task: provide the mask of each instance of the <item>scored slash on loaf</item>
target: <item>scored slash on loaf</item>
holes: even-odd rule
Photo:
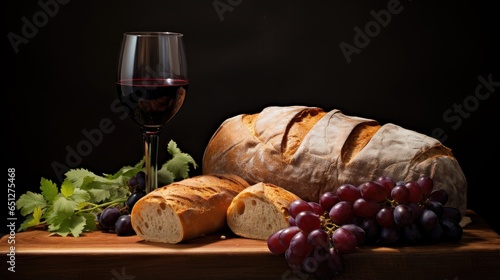
[[[261,182],[271,183],[288,190],[305,200],[317,201],[322,193],[336,190],[341,184],[348,183],[356,185],[373,180],[381,176],[388,176],[397,181],[408,181],[415,180],[424,175],[432,177],[436,189],[445,189],[449,194],[448,206],[455,207],[465,214],[466,206],[467,182],[459,164],[451,151],[436,139],[391,123],[381,125],[375,120],[352,116],[347,116],[337,109],[325,113],[321,108],[302,106],[272,106],[263,109],[260,113],[237,115],[224,121],[211,138],[205,150],[202,164],[203,174],[226,173],[238,175],[252,185]]]

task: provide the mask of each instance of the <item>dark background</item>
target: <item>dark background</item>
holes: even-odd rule
[[[499,167],[498,118],[500,86],[494,85],[488,97],[485,87],[480,90],[485,96],[480,100],[474,95],[480,76],[499,83],[499,9],[497,1],[401,1],[402,12],[392,15],[390,22],[379,30],[359,53],[351,55],[349,64],[338,45],[343,42],[354,46],[355,27],[363,28],[374,19],[370,12],[385,9],[390,1],[273,1],[228,0],[190,1],[145,0],[139,1],[84,1],[42,0],[41,3],[56,3],[58,8],[44,19],[42,6],[36,1],[2,0],[2,93],[4,97],[3,162],[6,168],[15,168],[17,197],[29,190],[38,192],[41,177],[60,183],[51,163],[67,164],[68,147],[75,149],[81,141],[88,140],[82,132],[99,129],[99,121],[109,118],[116,129],[103,135],[102,139],[77,166],[98,173],[113,173],[124,165],[136,163],[142,156],[142,139],[135,123],[112,111],[111,104],[117,97],[115,89],[115,71],[122,33],[126,31],[172,31],[184,33],[187,47],[190,81],[188,97],[178,115],[164,128],[160,145],[160,163],[166,159],[166,144],[171,138],[200,164],[204,149],[211,135],[226,118],[242,113],[255,113],[270,105],[308,105],[321,107],[326,110],[341,109],[345,114],[377,119],[381,124],[389,122],[429,135],[441,128],[447,137],[440,140],[454,152],[468,180],[468,208],[478,212],[495,230],[500,232],[498,198]],[[24,17],[33,24],[34,14],[39,26],[26,43],[20,44],[17,53],[7,34],[22,36]],[[457,106],[464,106],[465,115],[453,112]],[[454,120],[446,119],[443,114],[451,109]],[[4,217],[8,210],[4,208],[1,212]]]

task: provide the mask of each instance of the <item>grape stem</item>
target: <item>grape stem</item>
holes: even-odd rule
[[[331,219],[329,218],[327,213],[326,212],[324,216],[320,216],[321,223],[321,227],[330,235],[333,234],[334,231],[340,227],[331,221]]]
[[[109,206],[117,205],[118,204],[123,203],[128,199],[126,198],[120,198],[115,200],[100,204],[89,203],[92,207],[79,210],[75,212],[77,214],[82,213],[89,212]]]

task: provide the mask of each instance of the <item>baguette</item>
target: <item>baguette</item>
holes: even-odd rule
[[[249,187],[239,193],[233,200],[227,210],[227,223],[232,232],[242,237],[253,239],[266,240],[270,235],[279,230],[289,226],[289,216],[288,207],[291,202],[300,199],[298,196],[282,188],[272,184],[260,182]]]
[[[241,191],[250,185],[238,176],[226,174],[227,175],[200,175],[182,180],[157,189],[147,194],[134,205],[131,214],[131,224],[137,235],[146,241],[175,244],[221,230],[227,227],[226,220],[226,212],[233,198]]]
[[[335,191],[341,184],[350,183],[355,185],[374,180],[381,176],[389,176],[396,181],[405,181],[416,180],[423,175],[430,176],[433,180],[435,189],[445,189],[449,195],[448,206],[455,207],[465,215],[467,186],[466,179],[452,151],[437,140],[420,133],[390,123],[381,125],[376,120],[344,115],[339,109],[326,112],[320,108],[301,106],[270,106],[255,114],[241,114],[225,120],[219,127],[209,141],[204,152],[202,166],[202,173],[231,173],[241,176],[250,184],[261,182],[268,182],[289,190],[305,200],[317,202],[321,194],[328,191]]]

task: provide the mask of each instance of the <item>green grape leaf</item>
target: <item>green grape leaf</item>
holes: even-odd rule
[[[19,231],[17,232],[23,231],[31,227],[37,225],[31,221],[35,220],[33,219],[35,218],[31,215],[27,217],[26,218],[21,224],[17,231]]]
[[[133,166],[126,166],[122,167],[119,171],[114,174],[104,174],[104,177],[109,180],[112,180],[117,179],[121,176],[127,177],[131,177],[135,175],[138,171],[144,170],[144,158],[135,165]]]
[[[90,179],[86,177],[91,177],[92,179],[97,176],[92,172],[85,169],[72,169],[65,173],[66,179],[71,181],[75,187],[82,187],[82,184],[83,186],[85,180],[90,180]]]
[[[171,159],[165,163],[162,167],[162,169],[166,169],[170,171],[174,176],[175,180],[186,179],[189,175],[189,164],[193,164],[196,167],[194,164],[194,161],[191,156],[187,155],[188,154],[180,153],[182,154],[177,154]]]
[[[78,207],[78,203],[74,201],[63,196],[60,196],[54,200],[54,212],[55,212],[59,215],[64,214],[69,215],[67,214],[72,214]]]
[[[33,215],[30,216],[23,222],[18,230],[19,231],[21,231],[30,227],[36,226],[40,224],[41,223],[41,219],[43,212],[41,207],[40,206],[36,206],[33,211]]]
[[[98,203],[104,201],[110,197],[111,195],[109,190],[103,189],[91,189],[87,191],[92,195],[93,199],[94,202]]]
[[[173,175],[175,180],[179,180],[187,178],[189,176],[190,166],[191,164],[195,170],[198,166],[192,157],[188,154],[184,153],[180,150],[175,142],[171,140],[168,144],[168,149],[167,147],[168,153],[172,155],[172,158],[163,164],[159,172],[164,172],[164,170],[170,171]]]
[[[70,198],[74,201],[78,203],[86,202],[87,201],[91,199],[91,195],[86,191],[79,188],[75,188],[73,193]]]
[[[71,182],[67,180],[66,180],[62,183],[61,190],[60,189],[61,193],[65,198],[68,198],[72,196],[74,192],[75,189]]]
[[[167,166],[163,166],[157,173],[158,177],[158,183],[160,186],[167,185],[173,182],[174,182],[175,177],[173,173],[172,172],[168,170]]]
[[[81,215],[73,215],[68,218],[61,221],[62,222],[56,226],[58,227],[50,227],[49,225],[49,231],[51,231],[54,233],[64,237],[70,234],[75,237],[79,237],[80,235],[83,231],[86,225],[86,218]]]
[[[44,178],[42,178],[40,183],[41,187],[40,185],[41,192],[44,198],[48,203],[52,203],[55,198],[59,192],[56,184],[51,181]]]
[[[30,214],[33,212],[36,207],[44,208],[48,205],[44,198],[42,194],[34,193],[30,191],[26,193],[21,195],[17,201],[16,204],[17,209],[20,210],[21,215],[25,216]]]

